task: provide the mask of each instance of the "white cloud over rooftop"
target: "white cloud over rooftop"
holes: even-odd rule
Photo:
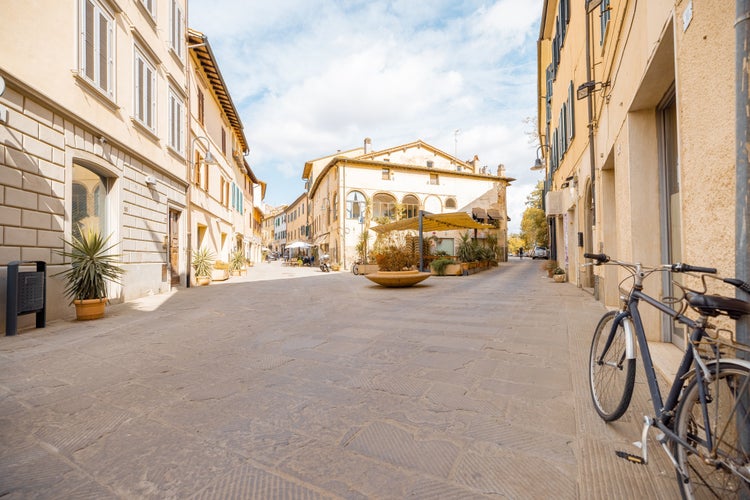
[[[365,137],[372,137],[374,149],[386,148],[420,139],[453,155],[455,149],[462,160],[477,156],[494,171],[499,163],[505,164],[507,176],[517,178],[508,192],[511,232],[517,231],[527,194],[541,175],[528,171],[537,150],[528,137],[531,126],[523,120],[536,115],[536,47],[542,1],[503,0],[494,2],[437,0],[351,1],[307,0],[250,1],[244,0],[189,0],[189,25],[207,35],[241,118],[251,150],[249,161],[256,175],[268,183],[266,201],[273,205],[292,202],[303,190],[302,169],[307,160],[360,146]]]

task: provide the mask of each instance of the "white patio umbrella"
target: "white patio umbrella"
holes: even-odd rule
[[[312,245],[308,243],[300,241],[297,241],[290,244],[285,247],[287,249],[306,249],[311,247]]]

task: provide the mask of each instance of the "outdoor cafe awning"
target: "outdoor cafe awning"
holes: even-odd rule
[[[426,232],[442,231],[462,229],[495,229],[495,226],[476,222],[469,213],[461,212],[446,213],[438,214],[423,213],[422,230]],[[372,230],[379,233],[383,233],[398,230],[419,230],[419,217],[414,217],[389,223],[371,227]]]

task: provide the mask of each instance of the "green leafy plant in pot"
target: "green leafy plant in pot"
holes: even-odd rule
[[[556,282],[564,282],[566,277],[566,272],[563,268],[557,267],[553,272],[553,280]]]
[[[246,260],[242,251],[243,250],[237,250],[231,255],[229,264],[231,272],[235,275],[239,275],[246,263]]]
[[[79,235],[74,235],[70,241],[62,240],[71,249],[56,252],[66,259],[70,259],[71,268],[54,275],[63,277],[67,282],[65,290],[66,295],[76,307],[77,319],[82,320],[97,319],[103,317],[107,298],[107,282],[120,284],[120,279],[124,271],[118,263],[120,255],[109,253],[117,244],[108,245],[110,236],[104,237],[97,231],[92,229],[82,230]]]
[[[444,257],[435,260],[431,263],[431,267],[435,272],[439,276],[445,276],[446,272],[446,269],[448,266],[457,263],[453,259]]]
[[[211,276],[215,261],[215,255],[207,248],[203,247],[193,252],[192,260],[192,264],[195,274],[197,285],[209,285],[211,281]]]

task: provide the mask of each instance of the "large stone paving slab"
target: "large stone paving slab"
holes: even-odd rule
[[[533,262],[515,261],[473,276],[426,280],[422,286],[399,290],[384,289],[348,273],[322,273],[315,269],[291,270],[267,265],[216,286],[183,290],[111,307],[105,319],[88,323],[60,322],[0,342],[0,498],[313,498],[446,498],[613,498],[628,490],[640,498],[673,498],[676,492],[672,470],[654,446],[654,464],[636,467],[614,457],[614,450],[638,438],[648,397],[640,378],[632,410],[618,424],[603,424],[590,406],[585,370],[590,334],[604,308],[579,289],[550,282]]]

